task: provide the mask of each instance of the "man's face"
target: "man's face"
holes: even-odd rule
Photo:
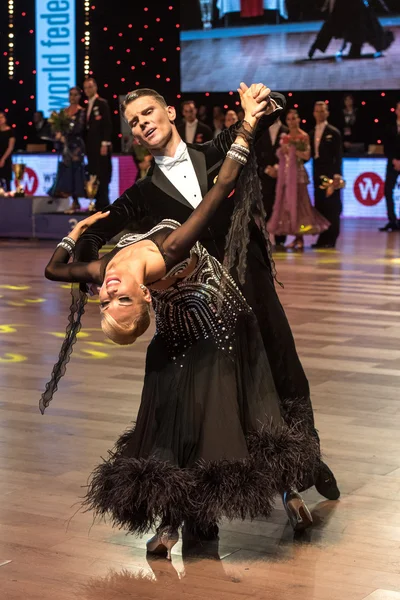
[[[97,86],[94,81],[90,80],[84,82],[84,91],[87,97],[91,98],[96,95],[97,91]]]
[[[395,112],[397,117],[397,121],[400,121],[400,102],[398,102],[396,106],[396,110]]]
[[[324,104],[318,105],[320,104],[316,104],[314,107],[314,111],[313,113],[316,123],[322,123],[328,119],[329,113],[327,106]]]
[[[189,103],[191,104],[185,104],[182,109],[182,114],[186,122],[192,123],[195,121],[197,114],[197,109],[193,103]]]
[[[171,138],[173,131],[173,122],[176,117],[176,112],[174,108],[169,106],[165,107],[158,102],[153,96],[142,96],[129,103],[125,111],[125,117],[130,127],[135,140],[151,152],[164,149]]]
[[[225,116],[225,127],[228,128],[234,124],[238,121],[238,118],[236,112],[232,110],[228,110]]]

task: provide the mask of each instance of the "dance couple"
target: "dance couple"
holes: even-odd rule
[[[156,315],[156,333],[148,347],[143,394],[135,426],[121,435],[110,455],[93,473],[84,504],[98,515],[109,517],[114,524],[140,534],[156,527],[156,534],[147,544],[149,552],[169,552],[178,539],[178,527],[202,539],[216,539],[220,519],[268,517],[275,497],[280,493],[293,528],[298,531],[312,524],[312,518],[298,491],[314,485],[325,498],[338,499],[339,493],[334,476],[320,458],[319,438],[315,429],[308,384],[296,352],[292,335],[274,286],[274,269],[267,234],[263,225],[264,213],[252,146],[259,131],[271,124],[285,106],[284,97],[259,84],[249,87],[242,83],[239,93],[246,118],[204,145],[184,145],[174,124],[176,113],[155,90],[139,89],[127,95],[122,109],[136,139],[153,154],[154,164],[147,176],[128,189],[106,212],[82,221],[58,246],[47,267],[46,277],[56,280],[100,285],[102,329],[115,343],[132,344],[150,324],[149,309],[151,301]],[[73,285],[73,299],[66,338],[40,404],[42,412],[49,405],[70,356],[84,310],[86,293]],[[135,219],[147,232],[124,235],[110,253],[98,260],[100,247]],[[67,262],[73,254],[76,262]]]

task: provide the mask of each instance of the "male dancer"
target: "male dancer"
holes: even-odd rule
[[[153,154],[155,163],[145,178],[133,185],[113,204],[108,207],[110,214],[107,219],[92,226],[82,236],[76,246],[76,259],[86,262],[97,258],[98,251],[105,242],[119,232],[131,221],[143,222],[143,231],[167,217],[183,223],[212,186],[225,156],[235,138],[239,123],[224,131],[214,140],[206,144],[188,146],[181,140],[175,125],[176,112],[155,90],[139,89],[127,94],[123,107],[126,119],[136,140]],[[285,414],[304,419],[309,425],[311,431],[316,436],[308,383],[297,354],[289,325],[275,289],[272,271],[262,234],[253,220],[249,223],[250,241],[248,245],[246,279],[242,291],[257,317],[271,367],[275,383]],[[230,224],[234,202],[231,198],[222,205],[201,241],[208,251],[222,261],[224,256],[225,240]],[[259,128],[267,128],[279,115],[286,103],[282,94],[274,93],[261,84],[253,85],[252,89],[259,102],[269,99],[264,115],[260,120]],[[294,490],[288,490],[283,496],[288,515],[295,529],[300,529],[311,524],[312,518],[300,496]],[[334,476],[323,462],[318,473],[310,475],[310,480],[304,483],[304,489],[314,484],[320,493],[329,499],[337,499],[340,495]],[[294,497],[303,510],[299,510],[294,514],[288,509]],[[242,90],[247,90],[246,84],[241,84]]]

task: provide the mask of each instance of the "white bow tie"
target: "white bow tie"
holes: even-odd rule
[[[169,170],[173,167],[188,160],[188,155],[187,150],[188,149],[184,148],[181,153],[174,157],[163,157],[163,159],[162,164]]]

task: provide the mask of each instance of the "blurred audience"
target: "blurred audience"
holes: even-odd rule
[[[219,106],[214,106],[213,109],[213,137],[216,138],[223,130],[225,126],[225,115],[222,108]]]
[[[237,113],[233,110],[228,110],[225,115],[224,125],[227,129],[234,124],[238,122],[238,118]]]
[[[176,127],[183,141],[187,143],[203,143],[213,139],[213,134],[210,128],[206,125],[198,120],[197,115],[197,108],[195,102],[192,100],[187,100],[182,103],[181,108],[183,119],[182,123]]]
[[[15,132],[8,124],[6,115],[4,112],[0,112],[0,186],[6,191],[11,191],[12,169],[12,158],[11,158],[15,145],[16,137]]]

